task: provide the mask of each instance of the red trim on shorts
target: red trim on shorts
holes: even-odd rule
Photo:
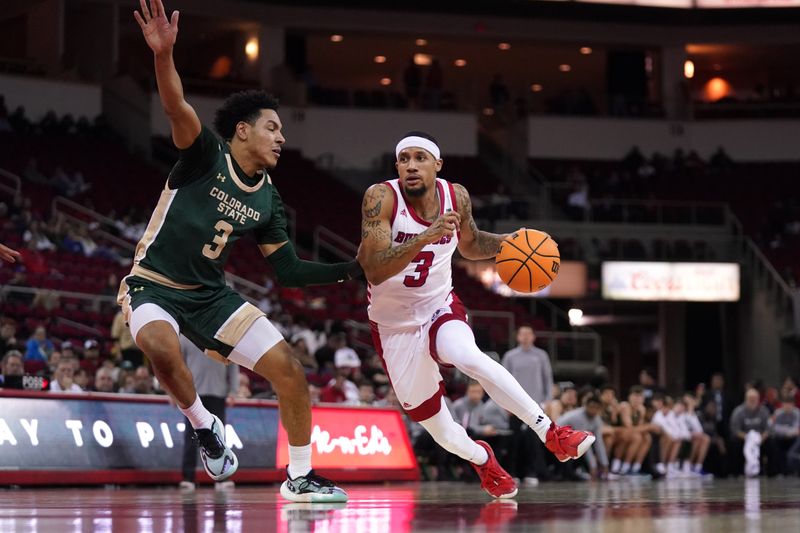
[[[389,180],[384,182],[390,189],[394,197],[394,201],[392,213],[390,221],[390,225],[393,226],[396,216],[397,212],[398,204],[399,203],[396,191],[394,187]]]
[[[447,322],[455,320],[461,321],[467,324],[467,314],[466,309],[460,299],[455,293],[451,293],[453,299],[450,305],[451,312],[443,314],[436,318],[429,331],[429,352],[433,358],[439,365],[450,368],[454,368],[454,366],[441,361],[438,354],[436,346],[436,337],[441,326]]]
[[[446,181],[449,189],[451,202],[454,211],[458,213],[458,206],[456,197],[453,185],[450,181]],[[461,239],[460,227],[457,232],[457,236],[460,241],[460,237]]]
[[[445,392],[444,382],[443,380],[439,382],[439,388],[436,393],[417,407],[412,409],[405,410],[411,419],[416,422],[420,422],[429,419],[438,413],[441,409],[441,400]]]
[[[445,393],[444,380],[439,382],[439,388],[434,395],[415,408],[411,409],[404,409],[411,419],[417,422],[425,420],[433,416],[438,413],[441,407],[441,399]],[[393,387],[392,379],[383,356],[383,350],[379,332],[378,324],[370,320],[370,327],[376,352],[379,356],[390,383]]]
[[[380,358],[383,367],[390,382],[390,384],[393,387],[391,376],[389,372],[385,361],[383,355],[383,350],[378,327],[377,323],[373,321],[369,321],[373,342],[376,352]]]

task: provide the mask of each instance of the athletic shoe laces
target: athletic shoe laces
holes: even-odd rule
[[[562,445],[562,441],[568,439],[574,431],[570,426],[556,426],[554,433],[554,437],[553,441],[558,453],[569,455]]]
[[[195,429],[195,438],[203,449],[206,455],[214,459],[216,459],[222,456],[225,450],[224,445],[218,435],[211,429]]]

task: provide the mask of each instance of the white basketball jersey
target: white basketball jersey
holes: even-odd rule
[[[388,328],[398,328],[417,327],[426,323],[438,309],[444,306],[452,288],[452,273],[451,258],[457,247],[459,235],[444,236],[440,241],[426,245],[414,259],[399,273],[378,285],[368,285],[368,314],[371,321]],[[392,247],[396,247],[428,229],[431,224],[418,216],[407,202],[398,179],[385,182],[394,191],[395,201],[391,222]],[[436,177],[436,185],[440,206],[440,214],[450,210],[458,211],[452,184]]]

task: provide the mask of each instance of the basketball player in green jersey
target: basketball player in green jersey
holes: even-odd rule
[[[311,469],[311,418],[309,394],[304,372],[281,335],[260,310],[226,286],[223,269],[235,240],[251,232],[284,287],[333,283],[361,275],[359,263],[321,264],[299,260],[287,235],[286,219],[281,199],[266,170],[276,167],[284,141],[276,101],[265,93],[254,90],[231,95],[217,112],[214,122],[219,138],[201,124],[193,108],[186,102],[172,54],[178,30],[178,11],[168,20],[161,0],[140,1],[141,12],[133,13],[153,54],[159,94],[171,126],[172,138],[180,153],[136,251],[132,271],[121,283],[119,298],[136,343],[146,353],[162,386],[169,392],[194,427],[206,471],[216,482],[229,478],[239,466],[235,454],[225,444],[223,423],[203,406],[181,354],[178,334],[182,333],[212,357],[249,368],[269,380],[278,396],[281,420],[289,436],[288,478],[281,487],[282,496],[296,502],[346,502],[347,493]]]

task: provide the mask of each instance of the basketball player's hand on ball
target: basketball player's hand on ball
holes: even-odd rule
[[[455,211],[448,211],[438,217],[424,233],[428,242],[431,243],[439,241],[444,236],[448,236],[452,237],[456,231],[460,230],[460,214]]]
[[[171,51],[176,41],[178,27],[179,11],[173,11],[170,19],[167,19],[164,6],[161,0],[150,0],[150,6],[149,10],[145,0],[140,0],[141,15],[138,11],[134,11],[134,16],[141,28],[145,39],[148,45],[155,54],[159,54]]]

